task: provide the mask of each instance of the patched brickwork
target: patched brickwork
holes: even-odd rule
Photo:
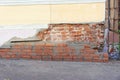
[[[109,58],[107,53],[100,52],[100,45],[103,44],[104,32],[104,25],[102,24],[50,24],[48,28],[41,31],[36,35],[41,41],[29,42],[19,42],[11,43],[11,47],[9,48],[4,48],[0,49],[0,57],[6,59],[32,59],[37,60],[54,61],[75,61],[82,62],[80,61],[91,62],[108,62],[108,58]]]
[[[54,61],[77,61],[82,62],[80,61],[95,62],[108,62],[108,54],[106,53],[98,53],[98,50],[92,49],[91,49],[89,45],[83,45],[85,46],[81,49],[80,50],[80,45],[76,44],[73,46],[68,45],[70,44],[62,43],[54,43],[38,42],[35,42],[31,43],[16,43],[12,44],[11,48],[7,49],[0,49],[0,56],[1,58],[12,59],[33,59],[37,60]],[[77,48],[75,47],[76,45],[77,47]]]

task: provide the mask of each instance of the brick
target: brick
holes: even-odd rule
[[[103,62],[103,60],[101,59],[93,59],[92,62]]]
[[[63,57],[60,55],[54,55],[53,58],[54,61],[63,61]]]
[[[0,55],[9,53],[7,52],[0,52]]]
[[[41,40],[43,40],[44,36],[43,32],[39,32],[36,36]]]
[[[87,49],[86,48],[85,53],[94,54],[98,51],[95,50],[89,49]]]
[[[108,62],[109,60],[109,58],[103,58],[103,62]]]
[[[84,61],[91,62],[92,62],[93,58],[91,57],[84,57]]]
[[[52,43],[46,43],[45,46],[48,47],[53,47],[56,46]]]
[[[45,50],[53,50],[53,47],[49,47],[45,46],[44,49]]]
[[[10,55],[6,55],[8,54],[4,55],[1,55],[2,58],[6,59],[10,59],[11,58]]]
[[[73,61],[79,61],[79,59],[78,55],[74,54],[70,55],[72,56]]]
[[[27,55],[25,55],[20,58],[27,59],[31,59],[31,56]]]
[[[70,57],[64,57],[63,60],[66,61],[72,61],[74,60]]]
[[[90,48],[90,46],[88,45],[84,45],[85,50],[86,48]]]
[[[40,47],[40,48],[45,46],[45,43],[36,43],[34,46],[35,48]]]
[[[105,53],[103,54],[104,58],[109,58],[108,53]]]
[[[9,52],[11,50],[8,48],[0,48],[0,52]]]
[[[24,48],[24,44],[15,44],[11,46],[13,47],[11,48],[16,49],[23,49]]]
[[[58,45],[57,43],[57,47],[67,47],[67,44],[63,43],[59,43]]]
[[[101,57],[97,54],[94,54],[92,55],[94,59],[99,59]]]
[[[67,38],[67,36],[66,35],[62,35],[62,40],[66,40]]]
[[[45,52],[41,49],[37,49],[32,51],[34,52],[33,53],[43,54],[41,53]]]
[[[35,50],[43,49],[45,48],[40,46],[36,46],[32,49]]]
[[[15,59],[18,58],[16,54],[10,54],[11,59]]]
[[[72,61],[73,59],[71,55],[64,55],[63,58],[64,61]]]
[[[54,54],[52,53],[45,53],[42,55],[47,55],[52,56]]]
[[[64,52],[64,48],[62,47],[57,47],[56,50],[58,52]]]
[[[71,48],[67,47],[65,47],[64,50],[66,53],[70,53],[72,51]]]
[[[31,56],[32,59],[37,60],[41,60],[42,58],[43,57],[39,56],[33,55],[35,56]]]
[[[52,53],[54,51],[49,49],[44,49],[43,51],[47,53]]]
[[[63,31],[64,29],[64,27],[60,26],[62,27],[58,27],[54,30],[60,31]]]
[[[69,54],[68,53],[60,52],[57,54],[63,56],[61,57],[69,56]]]
[[[91,55],[87,53],[82,53],[84,54],[80,54],[80,56],[86,57],[90,57]]]
[[[66,32],[64,31],[61,32],[62,35],[66,35]]]
[[[24,46],[24,49],[32,49],[33,48],[32,44],[28,44]]]
[[[10,52],[14,54],[21,53],[21,49],[11,49]]]
[[[85,49],[80,49],[80,53],[84,53]]]
[[[28,55],[26,53],[22,53],[17,55],[21,56],[20,57]]]
[[[25,49],[21,50],[21,53],[32,53],[32,50],[30,49]]]
[[[47,56],[42,56],[42,60],[47,61],[51,61],[52,60],[52,56],[46,55]]]
[[[83,62],[83,58],[81,57],[77,57],[73,59],[73,61],[78,62]]]

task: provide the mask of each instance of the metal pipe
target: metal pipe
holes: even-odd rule
[[[110,9],[110,1],[112,0],[108,0],[108,30],[110,30],[111,25],[110,24],[110,14],[111,16]],[[109,53],[109,31],[108,32],[108,55]]]

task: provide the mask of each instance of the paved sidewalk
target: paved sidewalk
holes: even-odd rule
[[[106,63],[97,63],[79,62],[56,62],[46,61],[28,60],[4,60],[0,59],[0,80],[120,80],[120,62],[115,62],[117,61]]]

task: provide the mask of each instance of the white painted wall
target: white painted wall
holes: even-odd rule
[[[0,46],[1,46],[6,42],[12,38],[15,37],[25,38],[34,36],[38,31],[40,28],[46,28],[49,26],[47,25],[43,24],[45,25],[19,25],[5,26],[1,26],[0,31]]]

